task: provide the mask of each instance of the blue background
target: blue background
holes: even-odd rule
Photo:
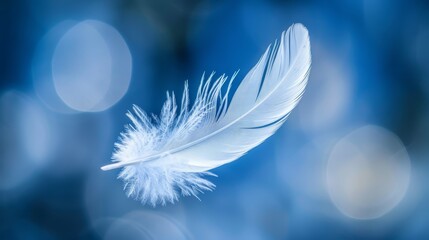
[[[30,1],[0,1],[0,183],[0,239],[425,239],[429,237],[429,228],[427,175],[429,167],[429,107],[429,5],[427,1],[372,0],[294,1],[208,1],[127,0],[123,1]],[[200,198],[182,197],[177,204],[153,208],[126,197],[122,182],[116,179],[119,170],[103,172],[98,168],[108,163],[119,134],[129,122],[125,114],[135,103],[149,113],[158,113],[165,99],[165,91],[173,90],[180,96],[184,81],[188,78],[193,97],[203,72],[231,75],[240,68],[239,81],[256,62],[268,45],[293,23],[303,23],[309,30],[312,48],[313,64],[306,93],[283,127],[271,138],[238,160],[213,170],[218,177],[207,177],[217,185],[215,191],[202,194]],[[82,21],[88,19],[98,20],[110,25],[119,32],[127,44],[132,57],[132,75],[128,90],[116,104],[101,112],[56,111],[46,103],[46,97],[36,91],[38,64],[53,55],[44,49],[54,48],[60,37],[43,42],[44,36],[58,24],[67,20]],[[385,128],[397,135],[406,147],[412,165],[410,186],[401,202],[385,216],[371,220],[356,220],[341,213],[330,200],[325,181],[326,164],[333,145],[347,133],[366,124],[374,124]]]

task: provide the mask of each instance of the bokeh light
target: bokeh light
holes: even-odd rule
[[[302,129],[308,131],[321,131],[330,129],[341,121],[350,105],[350,99],[352,98],[353,78],[351,77],[352,73],[345,61],[341,61],[342,56],[333,56],[331,52],[318,42],[313,42],[313,48],[317,55],[315,58],[322,61],[312,67],[312,80],[308,84],[306,92],[310,94],[301,100],[302,108],[298,109],[299,118],[299,122]]]
[[[53,54],[52,59],[52,75],[56,92],[66,105],[73,109],[80,111],[102,111],[110,107],[122,98],[128,89],[131,76],[132,63],[131,56],[127,45],[122,37],[116,29],[102,22],[93,20],[86,20],[75,25],[66,32],[59,41]]]
[[[162,240],[176,239],[179,240],[189,240],[193,239],[183,226],[172,218],[167,215],[158,213],[153,211],[136,211],[128,214],[114,222],[110,227],[104,237],[105,240],[126,239],[133,239]]]
[[[53,145],[48,119],[42,108],[34,101],[23,93],[11,90],[0,95],[0,150],[1,165],[0,172],[0,190],[7,190],[15,187],[29,180],[39,169],[45,165]]]
[[[52,56],[55,50],[55,46],[62,36],[72,27],[78,23],[76,21],[66,20],[57,24],[46,33],[39,42],[34,53],[32,64],[32,77],[34,90],[37,96],[50,110],[61,113],[72,113],[76,111],[68,107],[61,99],[56,92],[55,89],[52,77]]]
[[[343,138],[336,144],[331,153],[327,168],[327,182],[330,195],[333,202],[341,212],[350,217],[360,219],[372,219],[380,217],[392,210],[402,199],[407,191],[410,175],[410,162],[407,151],[401,141],[394,134],[383,128],[371,125],[360,128],[352,132]]]

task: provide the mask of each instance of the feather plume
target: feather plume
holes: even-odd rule
[[[195,196],[204,191],[211,190],[216,186],[204,178],[205,175],[214,175],[208,171],[237,159],[272,135],[281,126],[300,99],[306,86],[311,64],[310,42],[306,28],[300,24],[295,24],[282,34],[281,41],[269,46],[259,61],[244,78],[229,101],[231,85],[236,73],[229,79],[224,74],[214,81],[214,73],[206,79],[203,75],[194,104],[190,107],[188,85],[186,81],[179,109],[174,93],[168,94],[159,116],[149,116],[137,106],[133,106],[133,112],[126,113],[132,123],[121,136],[112,158],[114,163],[102,167],[103,171],[123,167],[119,176],[125,183],[125,189],[128,195],[153,206],[177,201],[180,195]]]

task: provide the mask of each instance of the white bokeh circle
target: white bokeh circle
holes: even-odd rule
[[[187,231],[180,223],[167,215],[151,211],[134,211],[113,222],[104,236],[104,240],[123,239],[136,239],[159,240],[167,240],[171,239],[182,240],[188,240],[192,239],[191,235]]]
[[[94,20],[86,20],[75,25],[68,30],[61,38],[58,42],[52,57],[52,78],[56,92],[63,102],[69,107],[77,111],[92,112],[102,111],[108,109],[121,99],[127,91],[130,83],[132,67],[132,60],[130,52],[126,43],[118,31],[111,26],[102,22]]]
[[[330,197],[335,206],[346,216],[357,219],[373,219],[381,217],[393,209],[403,198],[408,188],[410,176],[410,160],[407,152],[404,146],[398,137],[386,129],[376,126],[368,125],[353,131],[336,143],[332,150],[328,161],[327,170],[327,184]]]
[[[0,167],[0,190],[10,190],[30,180],[33,175],[44,166],[49,158],[53,146],[51,128],[49,124],[48,118],[42,108],[28,96],[18,91],[11,90],[4,93],[0,96],[0,156],[1,160]]]

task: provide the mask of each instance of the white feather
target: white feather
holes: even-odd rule
[[[311,62],[310,44],[307,30],[302,24],[295,24],[282,34],[280,43],[269,47],[259,61],[243,79],[229,103],[228,96],[235,73],[226,87],[227,77],[223,75],[212,83],[213,73],[205,81],[203,76],[194,104],[189,110],[189,90],[186,82],[179,112],[174,94],[167,93],[167,98],[159,117],[154,116],[150,117],[136,106],[133,107],[134,113],[127,113],[133,124],[122,134],[112,158],[115,163],[101,167],[106,170],[124,167],[118,178],[124,179],[127,194],[145,203],[149,202],[153,205],[176,201],[179,195],[196,195],[205,190],[212,190],[215,185],[201,177],[210,173],[206,171],[235,160],[268,138],[280,127],[303,94],[308,78]]]

